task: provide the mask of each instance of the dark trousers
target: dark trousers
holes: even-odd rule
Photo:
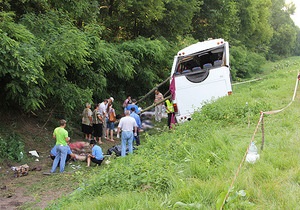
[[[139,131],[139,129],[137,129],[137,136],[134,136],[134,140],[136,141],[136,146],[139,146],[140,144]]]
[[[171,121],[172,115],[175,113],[168,113],[168,119],[167,124],[170,129],[171,127]]]

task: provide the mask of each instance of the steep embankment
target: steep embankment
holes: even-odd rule
[[[299,122],[299,103],[300,95],[298,89],[295,89],[300,62],[299,58],[292,58],[287,60],[266,66],[264,72],[270,72],[262,77],[260,81],[234,86],[232,96],[223,98],[212,104],[204,106],[201,113],[196,113],[193,120],[179,126],[175,130],[162,132],[154,136],[146,136],[147,143],[140,148],[133,156],[113,160],[110,165],[100,170],[95,170],[83,179],[82,186],[70,196],[59,200],[53,207],[76,209],[88,208],[99,209],[159,209],[178,208],[207,209],[221,209],[225,196],[229,196],[225,204],[226,209],[294,209],[298,206],[300,195],[300,182],[299,163],[300,159]],[[259,149],[260,159],[254,165],[243,161],[249,144],[253,140]],[[266,111],[279,110],[285,107],[282,112],[264,114],[263,121],[260,121],[260,111]],[[289,104],[293,100],[294,89],[296,94],[293,103]],[[263,144],[263,150],[260,149]]]

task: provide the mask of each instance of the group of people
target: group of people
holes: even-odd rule
[[[85,135],[85,139],[90,143],[84,142],[79,146],[79,142],[70,143],[70,137],[68,136],[68,132],[65,128],[67,123],[66,120],[60,120],[60,126],[54,129],[53,136],[56,140],[56,145],[50,150],[50,156],[53,161],[52,167],[50,173],[54,173],[59,166],[60,173],[64,172],[66,162],[71,159],[87,160],[87,166],[89,167],[92,161],[93,162],[100,166],[104,158],[102,148],[98,145],[103,143],[101,139],[104,135],[105,140],[114,141],[113,137],[114,127],[116,116],[115,109],[111,106],[114,100],[111,96],[109,99],[105,99],[102,103],[95,105],[94,110],[91,112],[91,104],[86,102],[86,107],[83,111],[82,124],[82,130]],[[138,132],[141,127],[141,121],[139,115],[135,112],[139,112],[135,98],[131,102],[131,98],[129,95],[124,112],[125,116],[120,119],[117,131],[117,138],[120,138],[120,132],[121,134],[121,144],[122,148],[121,152],[121,156],[126,156],[127,143],[128,145],[129,153],[133,153],[133,140],[135,139],[138,146],[140,143]],[[72,150],[81,148],[89,144],[91,148],[91,154],[84,155],[78,155],[73,153]]]
[[[66,120],[60,120],[60,126],[56,128],[53,133],[53,136],[56,140],[56,145],[52,148],[50,156],[53,160],[52,168],[50,172],[54,173],[59,165],[60,172],[64,172],[65,163],[71,159],[87,160],[87,166],[90,166],[91,162],[101,165],[104,158],[102,148],[97,144],[102,144],[102,137],[109,141],[114,141],[113,135],[114,131],[114,126],[116,119],[116,114],[112,104],[114,100],[112,96],[108,99],[105,99],[102,103],[94,105],[94,109],[92,112],[90,103],[86,103],[86,107],[83,111],[82,116],[82,131],[85,135],[85,139],[89,141],[89,143],[83,141],[82,147],[90,145],[92,153],[85,156],[73,154],[71,148],[70,139],[66,130]],[[133,153],[133,143],[135,139],[137,147],[140,143],[139,132],[142,126],[139,114],[140,112],[139,108],[136,104],[137,101],[129,96],[124,101],[122,107],[123,107],[125,116],[120,119],[117,129],[117,138],[120,138],[120,132],[121,134],[121,156],[126,156],[127,145],[128,147],[129,153]],[[157,90],[155,90],[155,120],[160,122],[162,117],[162,103],[158,103],[164,99],[162,94]],[[172,103],[168,100],[166,102],[166,110],[168,114],[168,126],[171,127],[171,117],[174,112]],[[76,142],[72,149],[78,148],[79,146],[74,146],[80,142]]]
[[[87,167],[89,167],[92,161],[93,162],[99,165],[100,165],[104,159],[103,153],[101,147],[97,145],[95,140],[90,140],[90,143],[84,142],[78,142],[70,143],[70,137],[68,137],[68,133],[65,128],[66,126],[66,121],[64,120],[60,120],[60,126],[55,129],[53,133],[53,138],[57,139],[56,140],[56,145],[52,148],[50,152],[50,156],[53,161],[52,167],[50,173],[54,173],[55,172],[57,167],[61,168],[60,169],[60,173],[64,172],[65,165],[68,161],[72,159],[74,160],[87,161]],[[81,151],[84,148],[88,147],[90,145],[92,152],[91,154],[84,155],[80,155],[74,154],[72,150],[77,150]]]
[[[114,141],[113,137],[114,125],[114,124],[116,120],[116,115],[115,110],[113,107],[113,101],[114,101],[113,97],[108,98],[110,99],[105,99],[102,103],[98,104],[95,104],[93,112],[91,109],[91,105],[90,103],[86,103],[86,108],[83,110],[82,115],[82,131],[85,135],[85,139],[89,141],[90,140],[92,139],[92,133],[94,138],[94,140],[100,144],[102,144],[102,138],[104,138],[109,141]]]

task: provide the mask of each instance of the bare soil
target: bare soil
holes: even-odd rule
[[[86,170],[84,161],[80,163],[72,162],[66,165],[66,173],[53,175],[44,175],[45,172],[50,172],[52,161],[49,157],[49,153],[55,142],[52,138],[52,130],[56,127],[47,120],[41,121],[32,115],[14,116],[3,116],[3,113],[0,117],[2,122],[7,122],[2,126],[6,127],[8,132],[12,130],[20,135],[24,141],[26,154],[24,158],[20,163],[7,161],[0,163],[0,209],[45,209],[49,203],[54,200],[70,193],[78,188],[78,181],[74,179],[72,175],[78,170]],[[24,164],[29,165],[29,172],[27,176],[15,177],[11,167],[23,165]],[[79,129],[73,129],[71,138],[72,142],[79,141],[83,141],[83,136]],[[104,153],[113,145],[120,144],[119,140],[115,139],[115,142],[102,141],[105,143],[101,145]],[[31,150],[36,150],[40,157],[35,157],[28,153]]]

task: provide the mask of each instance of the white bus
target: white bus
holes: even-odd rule
[[[175,85],[175,99],[173,101],[176,119],[179,123],[191,120],[191,116],[195,110],[200,110],[205,103],[213,101],[220,97],[226,96],[232,93],[229,59],[229,43],[221,39],[214,39],[194,44],[179,51],[174,60],[171,73],[171,83]],[[172,82],[174,78],[175,83]]]

